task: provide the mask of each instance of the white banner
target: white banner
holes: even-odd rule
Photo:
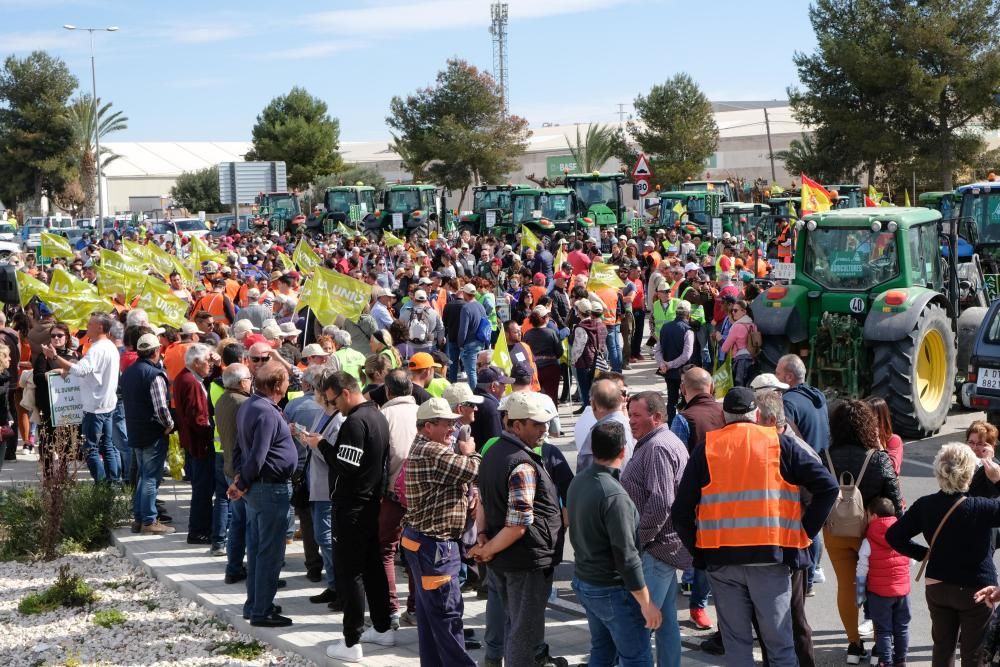
[[[47,374],[51,421],[53,427],[82,423],[83,414],[81,385],[78,377],[68,374],[64,378],[59,371],[48,371]]]

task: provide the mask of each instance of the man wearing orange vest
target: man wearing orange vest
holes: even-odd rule
[[[821,462],[772,427],[756,425],[758,413],[753,390],[739,386],[728,391],[722,406],[727,427],[707,433],[705,445],[695,448],[684,471],[671,511],[672,522],[683,544],[692,555],[696,566],[708,569],[728,665],[750,666],[754,664],[752,618],[755,614],[771,666],[792,667],[798,665],[793,642],[791,614],[791,569],[808,557],[807,547],[822,527],[839,493],[837,483]],[[811,493],[812,499],[803,511],[799,486]]]
[[[778,223],[778,227],[776,236],[777,252],[777,256],[780,263],[790,263],[792,259],[794,240],[794,230],[787,220],[781,219]]]
[[[226,285],[224,279],[217,278],[212,281],[212,290],[200,298],[195,304],[191,311],[192,313],[196,313],[200,311],[206,311],[212,314],[215,322],[223,322],[228,325],[234,321],[235,317],[235,313],[232,302],[229,298],[223,291]]]
[[[621,330],[621,316],[622,308],[619,308],[621,289],[596,284],[592,291],[599,296],[604,308],[603,321],[607,330],[606,342],[608,362],[613,372],[621,373],[623,364],[623,352],[620,338]]]

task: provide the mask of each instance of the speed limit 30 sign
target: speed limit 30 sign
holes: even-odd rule
[[[636,180],[635,185],[636,191],[639,197],[643,197],[649,192],[650,188],[649,181],[645,179],[640,180]]]

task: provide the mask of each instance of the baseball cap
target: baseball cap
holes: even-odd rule
[[[496,382],[503,384],[513,384],[514,379],[506,375],[499,369],[494,366],[489,366],[477,372],[477,384],[480,386],[492,384]]]
[[[575,307],[579,314],[589,314],[591,311],[591,302],[587,299],[580,299],[575,302]]]
[[[790,388],[788,384],[780,381],[773,373],[766,373],[757,376],[750,384],[751,389],[755,390],[771,389],[786,390]]]
[[[276,325],[269,325],[263,328],[262,334],[266,340],[275,340],[281,337],[283,333],[280,327]]]
[[[692,262],[688,262],[684,267],[684,272],[686,273],[692,271],[699,271],[700,269],[699,265]]]
[[[723,411],[732,414],[745,414],[751,412],[757,408],[755,401],[754,390],[747,387],[733,387],[726,395],[723,402]]]
[[[156,334],[148,333],[141,336],[136,343],[136,347],[137,351],[144,352],[160,347],[160,343]]]
[[[536,272],[533,276],[533,281],[537,282],[538,281],[542,281],[544,282],[546,278],[544,273],[538,272]]]
[[[316,343],[312,343],[305,346],[302,353],[302,357],[319,356],[329,356],[329,353],[324,350],[321,345]]]
[[[554,280],[558,280],[562,279],[564,280],[569,279],[570,275],[570,274],[560,270],[561,271],[557,271],[554,275]]]
[[[248,319],[244,319],[236,321],[234,324],[231,331],[235,335],[243,333],[251,333],[254,329],[253,323]]]
[[[193,322],[187,321],[182,324],[178,332],[185,335],[198,333],[199,331],[197,325]]]
[[[418,285],[431,285],[432,283],[431,279],[430,278],[425,276],[426,277],[421,277],[418,281]]]
[[[514,367],[511,374],[514,380],[514,384],[521,385],[530,384],[533,374],[530,368],[518,365]]]
[[[425,352],[419,352],[412,355],[409,361],[409,368],[412,370],[422,370],[430,368],[442,368],[441,364],[436,363],[431,355]]]
[[[484,397],[474,394],[468,384],[464,382],[459,382],[449,386],[443,393],[442,397],[446,400],[452,409],[463,403],[480,404],[484,402]]]
[[[420,405],[417,411],[416,418],[418,422],[436,419],[457,419],[461,416],[453,412],[450,407],[448,401],[443,398],[432,397]]]
[[[691,303],[685,300],[679,300],[676,305],[675,311],[680,312],[685,312],[690,313],[692,308]]]
[[[422,290],[423,289],[419,289],[415,291],[413,299],[416,302],[426,302],[428,298],[426,291]]]
[[[666,251],[667,253],[671,253],[675,254],[679,251],[677,246],[669,246]]]
[[[527,419],[541,423],[548,423],[555,415],[548,411],[538,394],[531,392],[514,392],[507,399],[506,404],[508,420]]]
[[[534,314],[541,316],[547,316],[550,312],[549,308],[543,305],[538,305],[533,308],[531,312]]]
[[[260,295],[260,290],[255,287],[253,288],[249,288],[247,292],[247,296],[248,300],[253,301],[259,299]]]
[[[461,289],[460,291],[464,292],[471,295],[475,295],[477,292],[476,287],[471,283],[466,283]]]

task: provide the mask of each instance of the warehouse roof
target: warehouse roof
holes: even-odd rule
[[[112,142],[103,145],[122,157],[105,167],[105,175],[112,178],[158,177],[173,178],[186,171],[193,171],[228,161],[241,161],[251,147],[251,142]],[[714,115],[720,131],[720,138],[763,136],[766,130],[762,103],[748,102],[722,102],[713,104],[719,110]],[[534,128],[528,142],[528,153],[567,150],[567,141],[574,144],[578,127],[584,135],[587,123],[574,124],[545,125]],[[389,148],[389,141],[384,139],[377,141],[343,141],[339,150],[347,163],[364,163],[399,160],[399,156]],[[777,106],[767,103],[772,134],[798,134],[808,130],[792,118],[791,110],[786,103]],[[745,105],[752,108],[739,108],[739,104]],[[620,123],[609,123],[616,128]]]

